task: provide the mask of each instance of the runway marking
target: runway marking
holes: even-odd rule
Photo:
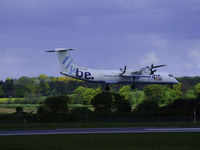
[[[10,131],[0,131],[0,136],[4,136],[21,135],[48,135],[53,134],[51,135],[60,134],[100,134],[125,133],[165,133],[170,132],[168,133],[175,132],[200,132],[200,128],[73,128],[71,129],[55,129],[37,130],[28,130]]]
[[[155,129],[151,128],[153,129],[147,129],[145,130],[156,131],[173,131],[176,130],[174,131],[182,130],[180,131],[184,130],[188,131],[189,130],[199,130],[200,132],[200,128],[161,128]]]

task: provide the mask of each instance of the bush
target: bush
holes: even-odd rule
[[[88,114],[92,112],[92,111],[87,108],[76,108],[69,111],[72,113],[76,113],[81,115],[84,114]]]
[[[42,114],[46,112],[45,108],[43,107],[45,106],[39,106],[37,109],[37,114]]]
[[[54,96],[46,98],[43,104],[44,108],[46,112],[57,113],[66,113],[68,110],[68,106],[69,100],[68,96]]]
[[[23,113],[23,108],[21,107],[16,107],[16,113],[18,114]]]
[[[111,110],[113,103],[112,98],[112,94],[108,92],[103,92],[97,95],[91,100],[91,104],[92,104],[94,108],[95,106],[95,111],[103,112],[107,111],[111,111]]]
[[[146,100],[144,101],[138,105],[136,109],[138,110],[136,111],[145,112],[143,113],[150,112],[154,112],[159,110],[159,107],[158,102],[157,102],[154,100]]]
[[[125,98],[123,97],[119,94],[115,94],[113,95],[114,97],[115,102],[114,100],[114,105],[115,107],[117,112],[131,112],[132,108],[131,110],[131,103],[127,100],[123,99]]]

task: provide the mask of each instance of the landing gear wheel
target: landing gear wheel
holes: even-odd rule
[[[105,88],[106,91],[109,91],[110,89],[109,85],[106,85]]]
[[[136,89],[136,85],[134,83],[131,87],[132,89]]]
[[[169,85],[169,88],[172,89],[173,89],[173,85]]]

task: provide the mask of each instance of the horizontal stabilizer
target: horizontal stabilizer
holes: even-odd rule
[[[73,48],[57,48],[53,50],[49,50],[45,52],[62,52],[67,51],[76,50]]]

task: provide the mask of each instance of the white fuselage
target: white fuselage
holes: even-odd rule
[[[86,81],[93,82],[99,82],[109,84],[122,83],[126,84],[127,83],[140,84],[138,83],[147,84],[177,84],[178,82],[172,75],[165,73],[157,73],[152,75],[146,74],[137,75],[131,76],[124,76],[120,75],[120,70],[103,70],[85,69],[77,68],[74,72],[70,74],[66,72],[62,72],[61,74],[71,77]]]

